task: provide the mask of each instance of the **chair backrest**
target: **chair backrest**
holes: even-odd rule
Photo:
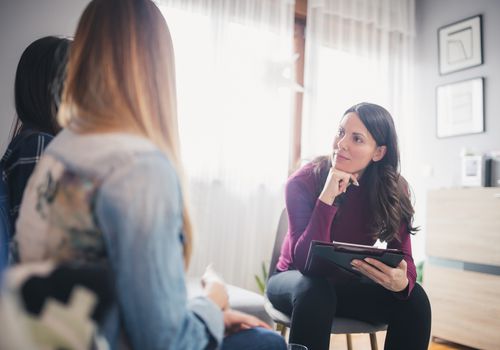
[[[288,214],[286,208],[281,213],[276,233],[275,241],[272,254],[271,262],[269,268],[269,272],[268,276],[270,277],[274,272],[280,255],[282,245],[285,237],[288,230]]]

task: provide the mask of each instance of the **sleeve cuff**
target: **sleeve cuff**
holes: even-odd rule
[[[313,214],[318,214],[322,216],[322,217],[326,217],[330,219],[333,219],[338,209],[338,208],[335,204],[329,205],[318,199],[317,198],[315,208]]]
[[[205,297],[197,297],[188,301],[188,305],[189,309],[195,313],[197,317],[201,319],[204,323],[208,331],[217,344],[216,349],[222,342],[224,332],[224,328],[223,315],[219,307],[214,303]]]

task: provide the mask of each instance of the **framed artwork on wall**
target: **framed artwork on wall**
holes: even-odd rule
[[[484,102],[483,91],[484,79],[481,77],[445,85],[438,86],[436,91],[437,111],[437,137],[441,138],[460,135],[479,133],[484,132]]]
[[[482,45],[482,16],[478,15],[442,27],[438,29],[439,72],[441,75],[483,64]]]

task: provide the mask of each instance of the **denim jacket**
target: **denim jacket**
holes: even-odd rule
[[[221,310],[205,296],[187,301],[182,250],[182,201],[178,177],[169,159],[146,139],[128,134],[116,133],[79,135],[64,129],[50,144],[27,185],[16,226],[16,238],[21,262],[47,260],[81,262],[109,262],[114,273],[119,309],[120,319],[116,319],[115,330],[122,322],[132,346],[137,349],[201,349],[218,346],[222,340],[224,328]],[[116,340],[107,335],[112,347]]]

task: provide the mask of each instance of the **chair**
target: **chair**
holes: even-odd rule
[[[351,334],[365,333],[369,333],[370,336],[371,350],[378,350],[376,336],[376,332],[387,330],[387,324],[373,324],[358,320],[349,318],[335,317],[332,322],[331,333],[334,334],[346,334],[348,350],[353,350]],[[269,272],[269,277],[275,271],[276,265],[279,257],[282,244],[288,229],[288,215],[286,209],[284,209],[281,214],[276,235],[271,261]],[[265,309],[268,314],[277,325],[277,330],[281,331],[282,336],[286,335],[287,328],[289,328],[291,323],[290,315],[285,314],[274,308],[268,299],[266,300]]]

